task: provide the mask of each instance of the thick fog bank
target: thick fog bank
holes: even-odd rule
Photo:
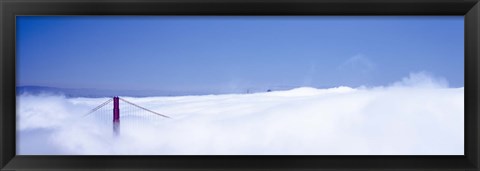
[[[424,73],[416,73],[384,87],[364,87],[352,88],[343,86],[327,89],[304,87],[288,90],[249,94],[235,94],[167,97],[122,98],[157,112],[168,115],[172,119],[148,116],[144,114],[136,115],[133,108],[128,108],[126,104],[121,104],[121,127],[119,136],[114,136],[111,121],[105,123],[96,113],[83,117],[89,111],[109,98],[68,98],[57,95],[34,95],[24,94],[17,96],[17,155],[34,154],[136,154],[143,155],[184,154],[188,155],[205,154],[226,154],[230,155],[253,154],[301,154],[324,155],[367,155],[371,154],[404,155],[463,155],[464,143],[464,88],[450,88],[446,80],[432,77]],[[100,111],[111,115],[111,104]]]

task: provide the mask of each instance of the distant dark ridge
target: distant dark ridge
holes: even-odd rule
[[[62,95],[68,97],[87,97],[91,98],[106,97],[121,96],[140,97],[163,96],[175,96],[198,95],[221,94],[223,93],[216,93],[212,91],[209,92],[205,91],[201,92],[187,91],[178,92],[172,91],[147,90],[116,90],[94,89],[80,89],[62,88],[43,86],[16,86],[16,94],[19,95],[25,94],[36,95],[46,94],[51,95]]]
[[[23,94],[38,95],[44,94],[51,95],[62,95],[68,97],[106,97],[113,96],[112,92],[106,92],[98,90],[92,89],[79,89],[59,88],[55,87],[39,86],[17,86],[16,89],[16,94],[19,95]]]
[[[149,90],[113,90],[97,89],[87,88],[81,89],[67,88],[63,88],[43,86],[16,86],[16,94],[19,95],[25,94],[36,95],[46,94],[49,95],[60,95],[68,97],[83,97],[92,98],[107,97],[120,96],[141,97],[164,96],[177,96],[200,95],[214,95],[238,93],[243,94],[257,93],[262,92],[277,91],[281,91],[288,90],[304,86],[279,85],[275,86],[268,86],[268,88],[245,88],[244,90],[228,91],[213,90],[207,91],[171,91]]]

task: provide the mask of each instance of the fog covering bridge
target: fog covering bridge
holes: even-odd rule
[[[121,118],[130,118],[126,120],[129,124],[136,125],[140,125],[144,123],[142,122],[149,121],[154,121],[160,119],[171,119],[169,116],[156,112],[146,108],[124,99],[116,96],[102,103],[91,110],[83,117],[94,117],[103,123],[112,123],[114,135],[118,135],[120,132],[120,122]]]

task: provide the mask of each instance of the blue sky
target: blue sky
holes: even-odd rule
[[[357,87],[386,85],[399,80],[410,73],[424,71],[446,79],[451,87],[464,87],[464,27],[463,16],[308,16],[303,17],[271,16],[230,17],[222,16],[17,16],[17,86],[31,85],[70,88],[89,88],[123,90],[138,90],[234,92],[243,92],[248,89],[263,90],[274,87],[293,87],[308,86],[321,88],[343,86]]]

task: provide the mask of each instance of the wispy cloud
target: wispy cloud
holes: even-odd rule
[[[366,56],[362,54],[358,54],[349,58],[339,65],[338,66],[335,72],[337,72],[338,78],[343,84],[354,85],[363,85],[373,81],[370,80],[374,77],[374,76],[376,69],[376,65],[371,59]]]
[[[352,72],[366,74],[374,70],[376,66],[375,63],[365,56],[366,55],[361,54],[357,54],[348,59],[340,65],[338,67],[339,70]]]
[[[315,74],[317,71],[317,65],[314,63],[310,63],[310,64],[307,71],[306,75],[304,76],[303,85],[306,86],[311,86],[314,80],[314,78],[316,74]]]

